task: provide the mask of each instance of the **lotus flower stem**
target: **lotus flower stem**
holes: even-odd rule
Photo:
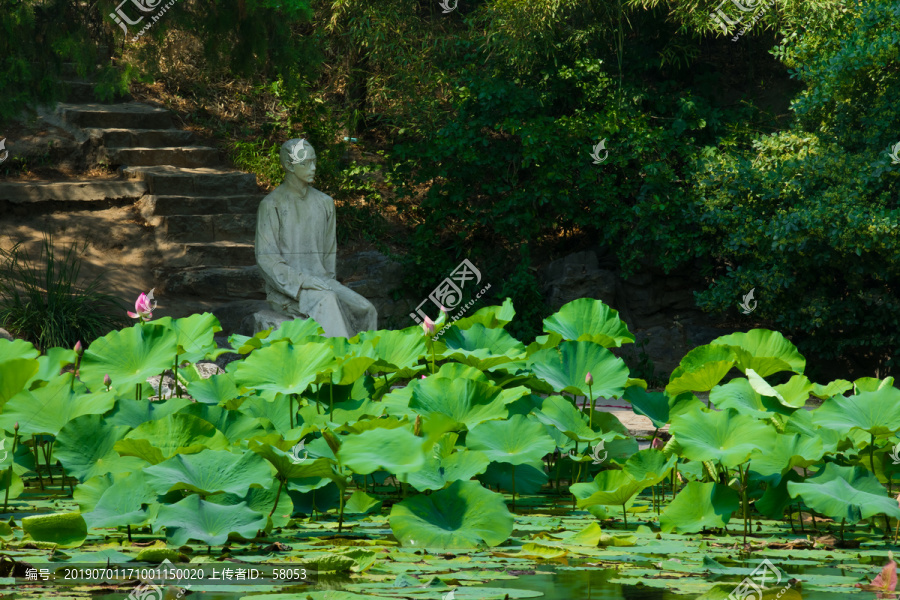
[[[44,488],[43,479],[40,470],[39,452],[38,447],[34,434],[32,434],[32,449],[35,456],[35,470],[39,477],[39,481],[42,492]]]
[[[175,389],[175,393],[176,397],[180,398],[181,397],[180,393],[180,389],[178,383],[178,367],[179,365],[178,354],[176,351],[175,362],[173,372],[174,383]]]
[[[339,500],[340,504],[339,515],[339,524],[338,533],[342,533],[342,526],[344,510],[344,495],[345,489],[339,489]]]
[[[873,475],[877,475],[876,474],[874,463],[874,446],[875,438],[874,434],[870,434],[871,438],[869,447],[870,463]]]
[[[284,481],[283,479],[279,477],[279,486],[278,490],[276,494],[275,502],[268,516],[271,518],[275,511],[278,505]]]
[[[127,527],[126,528],[128,540],[130,542],[132,542],[132,535],[131,531],[130,524],[125,526]]]
[[[801,533],[805,533],[805,529],[803,523],[801,506],[800,505],[798,501],[798,518],[801,531]]]
[[[48,472],[48,476],[50,480],[50,485],[53,485],[54,483],[52,475],[51,464],[50,459],[52,451],[52,442],[50,443],[45,443],[44,446],[43,451],[45,459]]]
[[[792,511],[789,506],[788,513],[789,522],[791,529],[792,533],[795,533],[795,529],[794,527],[792,515]]]
[[[626,507],[625,503],[622,504],[623,512],[624,527],[627,531],[628,526],[627,519],[627,514]]]
[[[293,402],[295,394],[289,394],[289,413],[290,427],[293,428],[294,426],[294,413]]]
[[[12,451],[11,453],[12,457],[11,463],[7,471],[5,497],[3,511],[5,513],[7,509],[9,495],[9,491],[11,487],[13,465],[15,461],[15,456],[18,434],[18,422],[16,422],[14,429],[14,439]]]
[[[811,517],[813,525],[815,531],[818,532],[817,524],[814,513],[811,509],[809,513]]]
[[[557,493],[561,496],[560,483],[560,477],[561,461],[562,457],[561,452],[559,457],[556,461],[556,483]]]
[[[330,417],[329,417],[333,422],[334,416],[334,410],[333,387],[333,383],[329,383],[330,403]]]
[[[511,465],[512,481],[512,509],[514,513],[516,509],[515,503],[516,501],[516,495],[515,472],[515,465],[513,464]]]

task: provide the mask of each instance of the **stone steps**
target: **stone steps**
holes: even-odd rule
[[[146,217],[153,216],[171,216],[229,214],[249,214],[256,215],[260,203],[264,197],[263,193],[252,194],[205,197],[174,195],[147,195],[142,200],[142,212]]]
[[[226,241],[214,241],[216,242],[197,243],[193,242],[180,244],[184,251],[182,255],[167,262],[167,266],[174,270],[190,267],[229,267],[254,266],[256,262],[253,243]]]
[[[196,136],[193,132],[179,129],[135,129],[113,128],[88,128],[84,131],[100,145],[112,148],[158,148],[188,146],[196,145]]]
[[[81,203],[119,201],[137,201],[149,190],[143,181],[135,180],[94,180],[55,182],[34,181],[30,182],[0,183],[0,200],[15,204],[24,204],[40,202],[77,202]]]
[[[253,242],[255,237],[256,219],[256,214],[210,214],[206,215],[171,215],[162,217],[159,230],[167,242],[187,243],[192,242],[220,242],[224,241],[243,242]]]
[[[168,166],[136,166],[120,168],[120,172],[125,178],[142,180],[146,183],[151,194],[158,195],[171,195],[212,196],[257,193],[258,189],[255,175],[223,168],[183,168]]]
[[[163,290],[165,294],[192,296],[203,298],[224,298],[228,299],[239,298],[265,300],[264,282],[257,265],[236,267],[210,267],[189,268],[169,273],[160,272],[156,275],[165,281]]]
[[[183,168],[199,168],[220,166],[222,162],[219,150],[213,147],[201,146],[181,146],[179,147],[104,147],[100,153],[100,158],[105,160],[112,166],[152,166],[164,165]]]
[[[174,121],[171,113],[167,110],[135,102],[114,104],[85,103],[81,104],[60,103],[57,107],[57,113],[64,122],[75,127],[86,128],[127,128],[150,129],[168,129],[174,127]]]

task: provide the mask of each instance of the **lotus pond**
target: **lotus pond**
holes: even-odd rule
[[[325,338],[316,322],[297,320],[251,337],[232,335],[229,348],[218,348],[213,335],[221,329],[213,314],[143,321],[95,340],[87,349],[37,349],[27,342],[0,340],[0,482],[5,504],[0,529],[0,591],[7,597],[205,598],[416,599],[806,598],[891,597],[897,581],[893,555],[900,518],[892,480],[900,471],[900,392],[891,378],[812,382],[803,374],[807,361],[781,333],[760,329],[726,335],[689,352],[659,392],[631,375],[616,350],[635,340],[617,312],[596,299],[572,301],[543,322],[546,334],[527,346],[504,330],[515,314],[509,301],[452,323],[440,337],[419,327],[364,332],[351,339]],[[652,424],[649,439],[637,440],[613,414],[593,409],[598,398],[626,404]],[[197,365],[231,351],[241,357],[206,379]],[[168,372],[176,383],[174,393],[160,396],[149,380]]]

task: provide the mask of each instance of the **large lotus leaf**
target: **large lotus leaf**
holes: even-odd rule
[[[544,331],[559,334],[565,340],[594,342],[606,348],[619,347],[625,343],[633,343],[635,339],[619,316],[618,312],[605,304],[601,301],[589,298],[581,298],[572,301],[561,307],[559,311],[544,320]]]
[[[710,344],[695,348],[683,357],[678,367],[672,372],[669,383],[666,387],[666,393],[673,397],[686,392],[709,391],[722,380],[735,364],[736,357],[733,351],[725,346]]]
[[[637,480],[628,473],[620,470],[603,470],[590,483],[578,483],[571,486],[570,491],[578,500],[578,507],[587,508],[596,505],[624,505],[639,492],[652,484],[652,479]]]
[[[706,528],[721,528],[726,526],[734,512],[739,509],[740,501],[738,493],[727,486],[715,482],[704,483],[693,481],[686,485],[663,511],[660,517],[660,527],[665,533],[676,529],[683,533],[694,533]]]
[[[893,386],[894,381],[894,377],[887,377],[882,380],[876,378],[865,377],[857,379],[853,383],[854,393],[858,394],[862,392],[872,392]]]
[[[115,397],[113,392],[105,392],[85,393],[85,386],[76,380],[74,387],[68,377],[58,377],[44,386],[31,391],[24,390],[11,399],[3,408],[3,412],[0,416],[0,428],[12,432],[15,422],[20,424],[19,434],[23,435],[43,433],[55,435],[72,419],[87,414],[102,414],[114,407]]]
[[[209,422],[191,415],[176,413],[157,420],[147,422],[142,424],[127,434],[125,440],[116,443],[116,449],[121,452],[120,448],[123,443],[130,439],[145,440],[154,447],[160,450],[164,457],[168,458],[180,453],[184,454],[200,452],[205,449],[218,450],[225,450],[231,445],[226,437]]]
[[[608,437],[602,432],[593,430],[588,424],[588,417],[576,408],[571,401],[559,396],[550,396],[544,400],[540,409],[533,412],[538,420],[546,425],[554,427],[572,439],[581,442],[593,442]]]
[[[784,406],[774,397],[761,395],[754,388],[749,380],[742,378],[732,380],[727,384],[715,386],[710,392],[709,399],[713,406],[721,410],[733,409],[741,414],[751,416],[758,419],[769,419],[775,414],[789,415],[794,411]]]
[[[367,371],[377,360],[371,357],[348,356],[342,357],[335,361],[331,367],[321,368],[330,370],[328,380],[335,385],[346,386],[351,385],[365,375]]]
[[[331,347],[325,344],[313,342],[297,346],[290,343],[281,342],[269,345],[253,352],[239,364],[235,371],[235,379],[238,385],[259,390],[269,390],[286,394],[301,393],[315,380],[319,371],[333,362],[334,358]]]
[[[245,501],[231,507],[202,500],[198,495],[192,494],[175,504],[162,506],[153,525],[155,533],[165,526],[168,542],[177,546],[185,545],[191,540],[197,540],[210,546],[224,544],[232,532],[246,538],[254,538],[258,531],[266,527],[267,517],[249,508]]]
[[[512,481],[513,473],[515,477],[515,489],[518,495],[537,495],[549,479],[542,461],[538,460],[531,463],[516,465],[494,462],[490,463],[484,474],[478,476],[478,480],[487,486],[496,487],[508,492],[513,490]]]
[[[55,347],[48,349],[44,355],[38,357],[39,368],[37,373],[29,380],[29,387],[33,387],[31,384],[37,381],[50,381],[60,375],[61,371],[65,366],[74,364],[76,359],[76,355],[73,349],[65,348]]]
[[[650,448],[639,451],[628,459],[622,469],[637,481],[648,483],[648,485],[656,485],[665,478],[675,465],[677,460],[677,456],[669,456],[668,459],[664,453],[655,449]]]
[[[282,486],[275,483],[268,488],[251,488],[245,495],[229,494],[222,493],[209,496],[207,500],[226,506],[233,506],[245,502],[249,508],[263,515],[267,516],[272,513],[271,519],[273,527],[285,527],[289,522],[294,510],[293,502],[287,489],[282,489],[276,506],[276,494]],[[274,513],[271,512],[275,508]]]
[[[515,400],[498,387],[468,379],[451,380],[443,378],[432,377],[422,380],[418,380],[411,384],[412,396],[409,402],[409,408],[424,417],[436,413],[445,415],[469,429],[484,421],[507,418],[508,414],[505,402]],[[523,388],[523,393],[519,397],[528,391]]]
[[[274,470],[264,458],[253,452],[238,454],[225,451],[205,450],[195,454],[177,455],[161,463],[143,469],[149,486],[158,494],[162,495],[174,490],[187,490],[205,495],[220,493],[229,493],[243,496],[252,487],[268,487],[272,483]]]
[[[57,437],[53,456],[61,462],[67,474],[77,478],[82,482],[102,474],[127,472],[141,469],[147,463],[135,457],[121,457],[114,449],[115,443],[124,438],[130,428],[123,426],[110,425],[101,415],[93,414],[78,417],[72,420],[62,428]]]
[[[301,440],[309,430],[301,430],[301,438],[285,440],[278,434],[270,434],[250,439],[248,444],[249,449],[268,461],[275,469],[277,474],[286,479],[318,478],[331,476],[330,461],[326,458],[322,458],[314,452],[314,446],[303,440],[305,461],[295,462],[292,450]]]
[[[695,405],[692,409],[673,418],[670,431],[678,441],[684,457],[694,461],[703,461],[714,460],[729,468],[735,467],[745,462],[753,455],[758,454],[769,445],[768,439],[774,434],[774,428],[770,425],[746,415],[742,415],[733,409],[716,412],[707,412]]]
[[[424,465],[425,457],[422,446],[424,441],[406,429],[395,428],[391,429],[372,429],[356,435],[343,436],[341,447],[338,453],[342,465],[359,474],[369,474],[378,470],[384,470],[397,475],[418,471]]]
[[[846,380],[839,379],[828,383],[827,385],[818,384],[814,384],[810,394],[816,397],[823,400],[835,395],[842,394],[847,391],[853,389],[853,384]]]
[[[0,338],[0,363],[10,360],[23,358],[30,359],[35,359],[41,354],[31,343],[24,340],[16,339],[11,341],[4,338]]]
[[[453,326],[440,338],[447,347],[444,356],[479,369],[484,370],[517,359],[525,358],[525,346],[504,330],[500,328],[490,329],[479,323],[475,323],[468,329],[463,330]]]
[[[467,317],[459,319],[452,323],[458,328],[464,330],[469,328],[475,324],[480,324],[489,329],[502,328],[512,321],[516,314],[511,299],[507,297],[501,306],[495,305],[481,308],[473,314]]]
[[[169,317],[163,317],[153,322],[162,325],[174,331],[177,337],[179,360],[194,363],[205,358],[209,355],[214,358],[228,350],[218,351],[214,338],[214,334],[222,329],[217,318],[211,312],[201,314],[194,314],[184,318],[176,319]],[[174,364],[174,355],[171,360]]]
[[[781,333],[765,329],[754,329],[745,333],[739,332],[717,338],[711,343],[731,346],[738,358],[736,366],[743,371],[750,367],[762,377],[766,377],[774,373],[788,370],[802,375],[807,362],[794,345],[785,338]]]
[[[241,394],[237,388],[232,374],[228,373],[219,373],[208,378],[192,382],[187,387],[187,393],[198,402],[207,404],[216,405],[223,403],[238,397]]]
[[[804,477],[792,469],[786,472],[781,478],[776,485],[771,482],[767,484],[765,492],[753,505],[756,510],[768,518],[775,519],[781,519],[785,508],[793,502],[787,491],[787,486],[789,482],[798,482],[803,481]],[[751,471],[750,478],[750,485],[754,485],[756,479]]]
[[[23,531],[36,541],[56,543],[61,548],[76,548],[83,544],[87,536],[87,525],[80,512],[60,513],[25,517],[21,522]]]
[[[556,392],[568,392],[578,395],[598,397],[621,397],[630,372],[624,362],[598,343],[587,341],[564,341],[555,349],[542,350],[529,357],[529,363],[532,371],[551,386]],[[584,380],[589,372],[594,382],[590,389]]]
[[[91,528],[114,527],[128,525],[145,525],[155,514],[157,510],[147,511],[148,505],[154,504],[157,499],[157,495],[148,483],[144,472],[137,471],[127,476],[116,479],[112,485],[104,491],[91,512],[84,514],[85,520]]]
[[[38,360],[30,358],[17,358],[6,360],[0,363],[0,409],[12,398],[25,389],[26,383],[32,379],[38,372],[40,364]],[[0,341],[7,341],[1,338]]]
[[[805,438],[814,439],[818,439],[822,441],[824,452],[828,454],[836,452],[837,446],[847,435],[827,428],[820,428],[814,421],[814,411],[798,410],[793,413],[787,420],[784,427],[784,433],[788,435],[793,434],[799,434]],[[866,434],[860,430],[857,430],[859,434],[868,438]]]
[[[783,384],[773,386],[773,389],[779,394],[775,396],[787,406],[798,408],[803,407],[811,394],[816,389],[816,385],[810,382],[806,376],[802,375],[793,375],[789,381]]]
[[[795,467],[807,468],[820,461],[825,453],[822,441],[819,437],[811,437],[799,434],[777,434],[761,455],[752,459],[749,464],[752,471],[765,478],[778,483],[781,477],[786,471]]]
[[[75,486],[73,493],[73,500],[77,503],[82,514],[85,514],[92,511],[106,490],[110,488],[115,482],[128,476],[128,473],[119,473],[117,474],[107,473],[90,478],[86,481]]]
[[[92,342],[83,355],[79,372],[80,378],[92,390],[102,389],[104,377],[108,374],[111,379],[113,388],[125,396],[133,396],[136,384],[146,383],[147,378],[157,375],[173,365],[177,349],[177,334],[166,326],[149,323],[137,325],[110,333]]]
[[[159,401],[139,401],[129,398],[117,398],[114,408],[107,416],[106,420],[112,425],[123,425],[133,429],[144,423],[160,419],[178,412],[192,404],[188,398],[176,398]]]
[[[664,427],[669,422],[670,414],[669,397],[662,393],[656,392],[649,392],[636,386],[626,388],[624,395],[624,399],[631,403],[634,413],[648,417],[656,428]]]
[[[8,468],[0,472],[0,495],[6,498],[8,488],[8,498],[13,499],[18,498],[24,491],[24,483],[18,473],[14,469],[11,473]]]
[[[507,420],[498,420],[481,423],[469,431],[466,438],[466,445],[469,449],[483,452],[492,461],[517,465],[542,459],[546,455],[555,450],[556,444],[545,432],[544,427],[538,422],[519,415],[515,415]]]
[[[294,320],[284,322],[268,336],[265,339],[264,344],[270,344],[277,341],[289,341],[295,345],[301,345],[312,341],[325,342],[324,334],[324,330],[314,319],[292,319]]]
[[[292,429],[290,421],[290,414],[291,396],[270,391],[265,391],[256,396],[250,396],[240,404],[239,411],[252,417],[264,418],[273,424],[279,433],[285,434]],[[297,409],[297,402],[293,402],[294,411]]]
[[[782,389],[789,390],[795,395],[790,399],[783,396],[779,390],[773,387],[751,368],[746,368],[745,373],[752,388],[759,394],[765,397],[771,397],[777,399],[782,405],[791,409],[796,409],[804,406],[808,397],[808,393],[804,394],[803,389],[802,381],[798,382],[795,378],[799,377],[806,378],[803,376],[795,376],[791,380],[795,382],[789,387],[782,386]]]
[[[900,508],[896,499],[889,497],[886,490],[873,474],[860,467],[841,467],[833,463],[827,463],[824,468],[803,482],[788,482],[788,492],[792,498],[801,497],[804,503],[813,510],[837,521],[844,519],[850,524],[881,514],[900,519]]]
[[[490,461],[484,453],[467,450],[461,450],[447,455],[436,453],[427,456],[423,468],[408,475],[408,483],[419,491],[438,490],[455,481],[467,481],[478,475],[483,474],[487,469]]]
[[[876,391],[865,392],[849,397],[835,396],[827,400],[813,412],[813,422],[820,427],[831,429],[845,434],[856,428],[878,437],[890,435],[900,430],[900,390],[892,387],[885,387]]]
[[[413,377],[418,370],[416,366],[420,358],[428,353],[422,332],[409,329],[402,330],[388,330],[366,331],[359,333],[360,341],[372,341],[374,345],[374,350],[378,359],[372,366],[373,371],[396,373],[398,377],[406,378]]]
[[[507,540],[513,529],[514,521],[501,495],[488,490],[475,481],[456,481],[446,488],[428,495],[417,495],[393,505],[389,519],[392,531],[402,545],[418,548],[473,548],[481,546],[496,546]]]
[[[321,513],[339,506],[342,490],[332,481],[326,481],[326,485],[306,490],[295,490],[289,488],[289,492],[294,508],[294,515],[302,514],[307,515],[311,515],[313,511]]]
[[[180,414],[189,414],[202,419],[214,425],[216,429],[223,433],[230,443],[237,444],[243,440],[267,434],[271,432],[274,428],[268,420],[256,417],[252,417],[244,413],[215,406],[196,403],[192,403],[180,411]]]

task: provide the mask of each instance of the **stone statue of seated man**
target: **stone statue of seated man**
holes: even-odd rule
[[[316,169],[316,153],[306,140],[293,139],[282,145],[279,158],[286,174],[283,183],[265,197],[259,206],[255,246],[256,260],[266,283],[267,299],[273,310],[290,318],[312,318],[321,325],[328,337],[352,337],[361,331],[377,329],[377,310],[367,299],[335,281],[336,249],[335,205],[331,197],[312,187]]]

